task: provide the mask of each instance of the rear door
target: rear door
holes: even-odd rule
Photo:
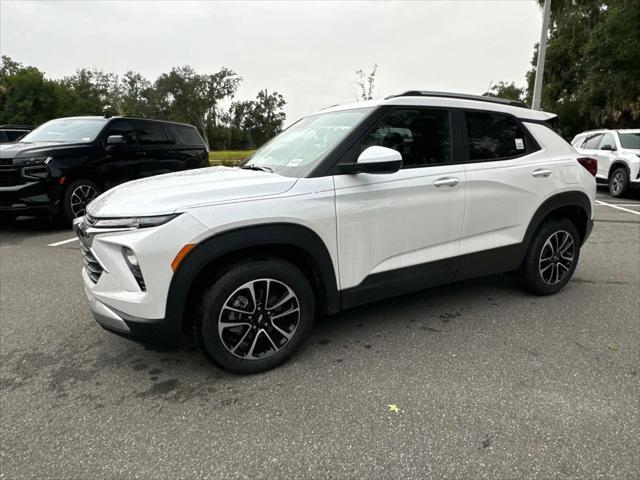
[[[465,166],[467,203],[460,245],[461,255],[485,251],[518,243],[522,241],[530,219],[543,200],[562,187],[560,165],[551,161],[522,123],[513,116],[501,113],[482,111],[466,111],[464,124],[467,132],[468,162]]]
[[[593,152],[592,156],[597,159],[598,165],[598,176],[604,178],[608,177],[610,168],[616,156],[617,151],[616,141],[612,132],[605,132],[601,137],[596,148]]]
[[[465,177],[463,164],[453,162],[452,133],[450,111],[446,109],[411,107],[398,107],[389,110],[347,154],[342,162],[353,163],[365,148],[375,145],[396,149],[403,155],[403,168],[394,174],[338,174],[334,175],[340,283],[343,290],[354,288],[364,290],[385,284],[379,295],[385,296],[402,291],[415,290],[433,283],[442,283],[452,280],[455,268],[441,268],[431,262],[457,257],[459,250],[459,241],[465,202],[464,184]],[[434,266],[429,270],[420,270],[426,263]]]
[[[598,149],[603,138],[603,133],[592,133],[587,136],[584,140],[577,148],[580,153],[586,156],[597,159],[599,151]],[[600,161],[598,161],[598,165],[597,176],[601,178],[606,178],[608,174],[608,168],[605,169]]]
[[[182,163],[175,153],[176,146],[173,140],[169,136],[160,122],[156,122],[144,120],[131,120],[137,137],[142,147],[137,164],[137,170],[138,178],[143,178],[160,174],[173,172],[179,170]]]
[[[174,142],[174,147],[168,153],[180,162],[175,167],[180,170],[185,169],[201,168],[209,166],[207,149],[205,144],[195,127],[187,125],[167,123],[164,126],[165,130]]]

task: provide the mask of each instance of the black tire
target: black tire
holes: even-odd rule
[[[220,275],[204,293],[197,317],[194,321],[194,336],[202,351],[213,363],[226,370],[241,374],[255,373],[270,369],[284,362],[298,349],[310,332],[315,317],[315,300],[312,288],[306,276],[292,264],[277,258],[248,259],[233,265]],[[221,327],[225,322],[249,324],[235,327]],[[277,305],[292,292],[296,297],[278,306]],[[242,288],[251,283],[255,294],[251,295],[250,288]],[[234,306],[242,308],[244,313],[228,308]],[[287,339],[280,331],[292,335]],[[269,298],[263,299],[269,287]],[[271,279],[268,288],[264,279]],[[268,315],[281,317],[272,320]],[[296,304],[299,309],[299,313],[294,312]],[[251,297],[257,298],[256,306]],[[259,352],[266,347],[266,352]]]
[[[628,191],[630,181],[629,180],[629,174],[626,168],[621,166],[614,169],[611,174],[608,182],[609,192],[613,197],[621,197],[625,196]]]
[[[576,268],[579,258],[581,241],[580,236],[574,224],[567,219],[553,219],[545,222],[539,227],[530,244],[523,263],[516,275],[517,280],[521,287],[537,295],[552,295],[562,289],[571,278]],[[565,233],[574,245],[561,254],[553,251],[555,244],[562,243]],[[559,253],[565,247],[560,245]],[[566,260],[571,255],[571,261]]]
[[[89,202],[98,196],[101,192],[100,187],[93,181],[86,179],[79,179],[70,183],[66,189],[63,198],[63,203],[61,207],[61,215],[63,222],[69,224],[78,216],[84,215],[84,209]],[[76,201],[76,195],[83,195],[85,202],[80,211]],[[90,192],[89,195],[84,195],[83,192]]]

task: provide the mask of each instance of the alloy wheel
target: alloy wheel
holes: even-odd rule
[[[539,259],[539,272],[541,277],[544,282],[550,285],[554,285],[560,283],[569,273],[573,264],[576,251],[575,243],[572,236],[566,230],[561,230],[553,233],[545,242],[541,251]]]
[[[618,171],[614,173],[614,174],[611,181],[611,189],[613,194],[618,196],[621,192],[623,188],[624,184],[624,176],[622,172]]]
[[[246,283],[235,290],[225,301],[219,315],[218,324],[218,334],[225,348],[234,356],[247,360],[263,359],[274,355],[287,345],[300,324],[300,303],[297,296],[289,286],[278,280],[267,278],[261,278]]]
[[[72,192],[70,198],[70,204],[72,215],[76,218],[85,214],[87,205],[100,194],[98,192],[92,185],[83,184],[76,187]]]

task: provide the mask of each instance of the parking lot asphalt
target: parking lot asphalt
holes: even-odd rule
[[[556,296],[535,297],[517,290],[506,274],[462,282],[343,312],[318,322],[309,341],[295,357],[279,368],[256,376],[234,376],[210,365],[191,343],[176,351],[156,351],[107,333],[94,322],[85,301],[80,274],[81,260],[77,244],[68,230],[56,230],[30,218],[0,226],[0,428],[1,434],[0,479],[184,478],[507,478],[638,478],[640,471],[640,207],[639,198],[619,200],[599,191],[594,232],[585,246],[574,279]]]

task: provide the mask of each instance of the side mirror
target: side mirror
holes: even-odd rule
[[[363,151],[358,158],[356,163],[352,164],[344,164],[340,165],[341,170],[346,173],[354,174],[359,173],[382,174],[388,174],[397,172],[402,167],[402,157],[400,153],[395,150],[386,147],[376,146],[370,146]]]
[[[107,149],[111,149],[112,148],[121,145],[125,145],[126,141],[123,135],[111,135],[107,137],[106,142]]]
[[[612,145],[608,144],[601,146],[601,150],[606,151],[615,151],[616,149],[616,147]]]

